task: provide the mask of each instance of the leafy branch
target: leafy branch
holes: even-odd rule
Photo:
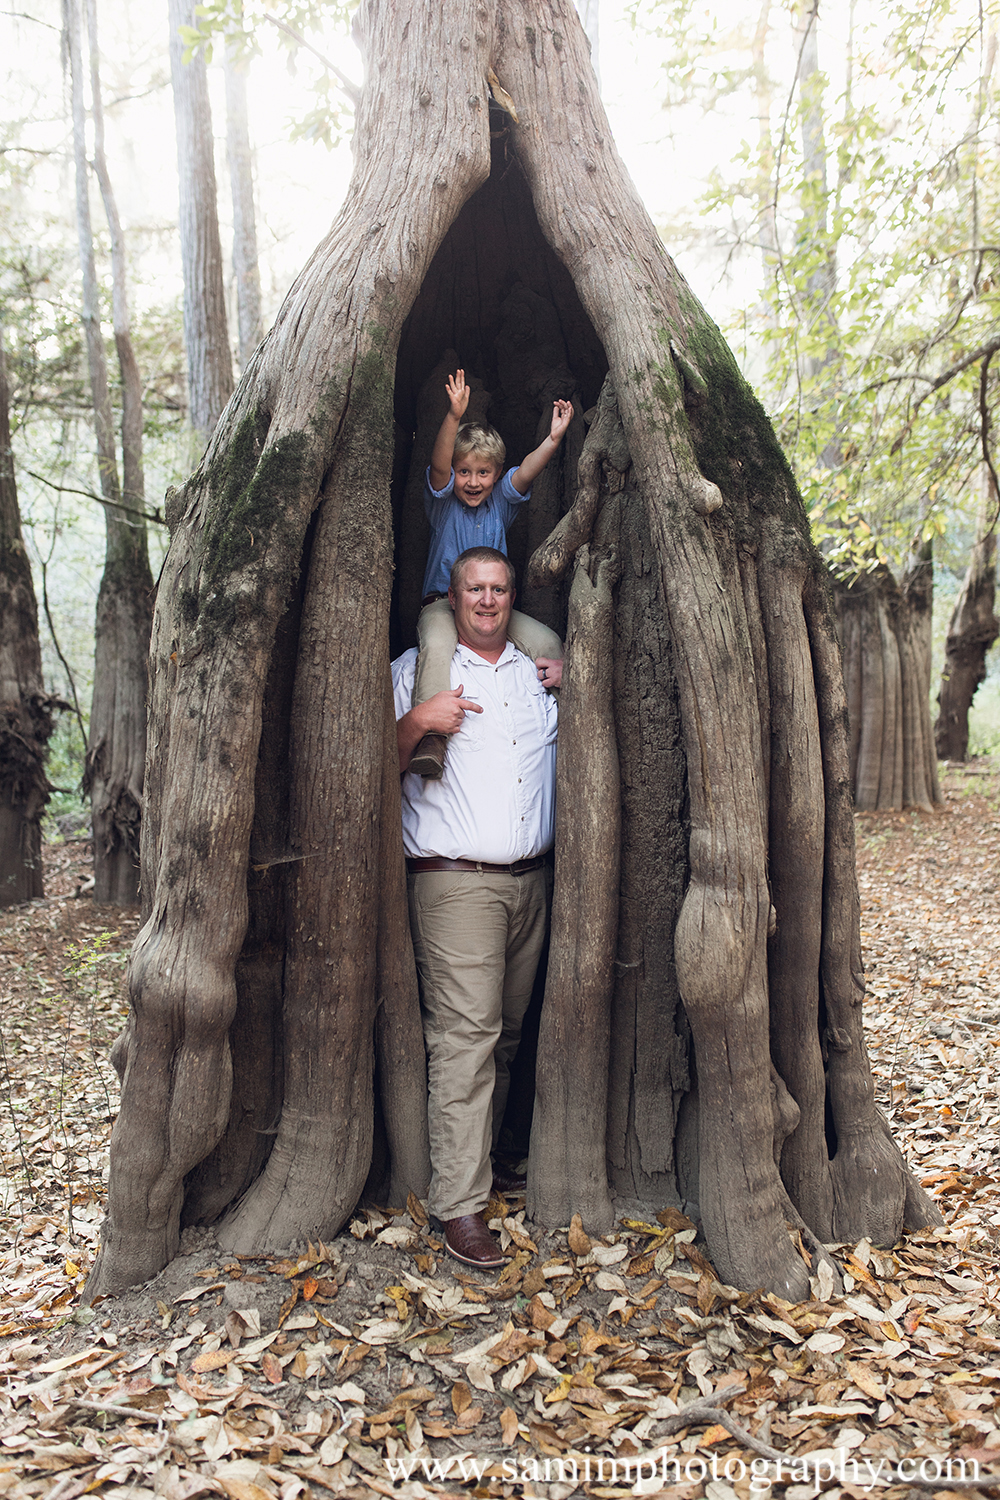
[[[890,452],[894,454],[900,451],[913,428],[920,408],[929,397],[971,366],[982,360],[984,361],[984,378],[987,365],[992,356],[1000,347],[1000,333],[932,379],[916,372],[911,378],[926,380],[929,384],[929,389],[921,393],[914,402],[909,420],[892,445]]]

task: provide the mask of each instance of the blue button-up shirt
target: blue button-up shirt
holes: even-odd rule
[[[432,535],[422,589],[423,598],[432,593],[445,594],[449,589],[451,567],[457,557],[471,546],[490,546],[507,555],[506,532],[521,505],[529,499],[531,491],[522,496],[511,481],[516,468],[511,468],[496,484],[488,498],[475,508],[467,506],[454,496],[454,470],[444,490],[432,490],[429,466],[425,474],[424,507],[431,527]]]

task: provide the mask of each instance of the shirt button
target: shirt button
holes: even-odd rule
[[[521,784],[521,778],[518,778],[518,784]]]

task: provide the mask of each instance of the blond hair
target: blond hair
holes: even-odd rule
[[[496,430],[482,424],[464,423],[459,428],[456,435],[454,447],[454,458],[462,458],[471,454],[488,459],[497,470],[502,470],[506,454],[505,444]]]

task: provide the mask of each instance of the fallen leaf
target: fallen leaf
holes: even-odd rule
[[[422,1227],[426,1227],[429,1222],[428,1215],[422,1204],[412,1191],[408,1194],[407,1201],[407,1209],[411,1217],[415,1223]]]
[[[234,1351],[220,1349],[213,1352],[206,1352],[196,1357],[192,1362],[191,1369],[197,1373],[204,1373],[220,1369],[229,1364],[234,1359]]]
[[[216,1479],[231,1500],[272,1500],[270,1493],[251,1481],[219,1475]]]
[[[573,1214],[567,1236],[568,1245],[573,1254],[579,1256],[587,1256],[591,1251],[592,1245],[590,1239],[583,1228],[581,1215]]]

